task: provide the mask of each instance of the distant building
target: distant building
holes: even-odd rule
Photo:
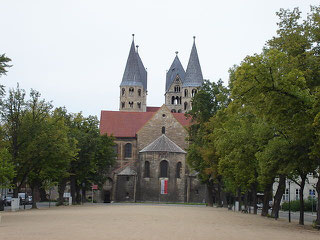
[[[115,136],[117,159],[116,165],[100,193],[99,201],[149,201],[172,202],[205,202],[205,188],[196,177],[197,174],[189,170],[186,163],[187,133],[186,128],[192,123],[183,114],[192,108],[191,99],[203,83],[203,77],[194,38],[194,40],[186,72],[179,59],[177,51],[174,60],[166,75],[165,94],[165,104],[160,107],[147,107],[147,73],[133,39],[120,87],[119,111],[101,111],[100,126],[100,133]]]
[[[282,203],[284,202],[288,202],[289,200],[289,194],[290,196],[290,201],[300,200],[300,186],[296,183],[291,180],[287,180],[286,179],[286,183],[285,192],[282,198]],[[317,177],[313,177],[313,174],[308,174],[304,189],[303,194],[305,200],[314,198],[315,202],[313,203],[316,204],[316,200],[318,196],[316,189],[317,179],[318,181]],[[273,195],[275,195],[279,184],[277,179],[273,185]],[[289,186],[289,181],[290,181],[290,185]],[[298,178],[298,182],[300,181]]]

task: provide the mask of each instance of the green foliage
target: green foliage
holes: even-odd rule
[[[10,160],[10,155],[6,148],[0,148],[0,188],[4,188],[12,186],[11,185],[11,181],[15,175],[14,165],[13,164]]]
[[[310,199],[304,201],[304,211],[305,211],[311,212],[313,209],[314,213],[317,209],[316,208],[317,199],[313,199],[313,201]],[[291,211],[300,211],[300,201],[298,200],[293,200],[295,201],[291,201],[290,204]],[[283,211],[289,211],[289,202],[284,202],[281,207]]]

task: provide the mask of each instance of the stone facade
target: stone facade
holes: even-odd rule
[[[121,111],[142,112],[146,112],[146,101],[147,93],[142,86],[121,86],[120,89],[120,103],[119,110]]]
[[[157,138],[162,135],[163,127],[166,135],[168,137],[180,147],[183,149],[187,149],[187,141],[186,143],[187,132],[185,128],[177,120],[170,111],[164,104],[153,116],[137,133],[138,143],[138,151],[142,149],[150,143]]]
[[[126,66],[120,86],[119,112],[107,111],[101,111],[100,133],[115,136],[117,158],[116,165],[110,174],[108,180],[98,195],[98,201],[140,201],[163,202],[204,202],[206,189],[198,180],[195,173],[191,174],[186,162],[186,150],[188,146],[187,137],[187,128],[191,122],[184,116],[185,112],[191,109],[192,97],[203,82],[201,70],[196,48],[194,42],[191,52],[187,70],[185,71],[178,57],[178,51],[171,66],[166,75],[165,104],[160,107],[147,107],[147,73],[133,41],[132,42]]]

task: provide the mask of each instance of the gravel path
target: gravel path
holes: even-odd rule
[[[102,239],[123,240],[161,240],[165,239],[180,240],[207,240],[205,239],[224,240],[251,240],[278,239],[285,240],[306,239],[311,240],[315,239],[320,240],[320,232],[313,230],[309,227],[302,227],[294,223],[289,224],[283,220],[275,220],[253,215],[232,212],[225,209],[210,208],[201,206],[161,205],[135,205],[110,204],[106,205],[92,205],[63,207],[15,212],[8,212],[2,213],[2,221],[0,224],[0,240],[7,240],[19,239],[28,240],[66,240],[70,239],[81,240],[86,240],[91,239],[98,240]]]

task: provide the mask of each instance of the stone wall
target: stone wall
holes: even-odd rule
[[[137,142],[138,151],[142,150],[143,148],[151,143],[160,136],[162,135],[162,127],[165,127],[165,132],[166,136],[174,142],[180,147],[185,150],[187,147],[186,136],[187,138],[187,132],[185,128],[181,125],[171,113],[169,109],[164,105],[155,114],[137,133],[138,144]]]
[[[120,111],[139,112],[146,112],[146,101],[147,93],[143,87],[135,86],[123,86],[121,87],[120,88],[120,96],[119,109]],[[130,102],[134,103],[130,106]],[[137,104],[140,103],[140,106]],[[132,90],[133,88],[133,91],[129,91]]]
[[[137,145],[137,141],[136,138],[118,138],[114,141],[117,145],[117,158],[116,163],[114,169],[121,167],[122,167],[128,163],[137,161],[138,157]],[[124,152],[125,146],[126,143],[131,143],[132,145],[132,157],[130,158],[125,158]]]
[[[146,153],[141,153],[138,165],[138,170],[137,199],[140,201],[148,201],[171,202],[186,202],[186,175],[185,154],[179,153],[170,153],[152,152],[148,153],[144,152]],[[168,171],[168,178],[160,178],[160,163],[163,159],[169,162]],[[161,179],[168,179],[168,194],[160,194],[161,187],[160,183]],[[145,177],[145,161],[149,161],[150,165],[150,177]],[[179,162],[181,162],[180,178],[177,178],[176,174],[177,164]]]
[[[115,200],[118,201],[134,201],[134,192],[135,176],[119,176],[118,174],[117,178],[116,195]]]

